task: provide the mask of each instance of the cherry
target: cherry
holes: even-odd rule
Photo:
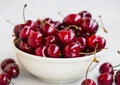
[[[58,31],[53,24],[51,24],[47,22],[48,23],[45,23],[41,24],[40,29],[41,27],[41,31],[45,36],[56,35]]]
[[[50,18],[45,18],[43,21],[45,24],[47,20],[48,23],[52,23],[54,21]]]
[[[102,74],[98,76],[98,80],[96,81],[98,81],[98,85],[112,85],[113,81],[113,75],[110,73],[102,73]]]
[[[10,81],[11,83],[11,78],[7,73],[4,73],[0,74],[0,85],[9,85]]]
[[[81,24],[81,27],[83,31],[87,32],[92,35],[93,34],[95,34],[98,30],[98,26],[99,28],[98,23],[97,21],[90,18],[86,18],[84,19],[83,20]]]
[[[78,14],[71,14],[67,15],[64,19],[63,22],[66,26],[71,25],[75,25],[79,26],[82,20],[81,16]]]
[[[27,42],[21,41],[20,42],[20,47],[19,45],[20,50],[21,50],[28,53],[32,53],[32,48]]]
[[[88,45],[91,49],[95,49],[95,48],[97,44],[97,50],[100,49],[104,48],[106,44],[106,40],[102,37],[94,35],[91,35],[88,39],[87,41]]]
[[[62,44],[65,45],[69,43],[74,41],[76,39],[76,35],[75,34],[72,30],[68,30],[64,29],[66,30],[61,30],[58,34],[59,39]]]
[[[115,75],[115,81],[116,85],[120,85],[120,70],[118,70]]]
[[[34,32],[36,31],[31,31],[29,36],[28,39],[28,43],[31,47],[36,48],[42,44],[43,37],[42,33],[38,32],[40,31]]]
[[[55,44],[50,44],[47,49],[47,53],[49,57],[54,58],[60,58],[61,54],[61,51],[59,47]]]
[[[34,24],[35,23],[31,20],[27,20],[25,23],[25,26],[30,26],[31,28]]]
[[[15,78],[19,75],[19,66],[18,65],[14,63],[11,63],[9,64],[5,67],[3,71],[8,74],[9,74],[10,77]]]
[[[71,43],[65,46],[64,50],[64,54],[65,56],[63,57],[69,58],[80,57],[80,53],[78,52],[80,52],[80,48],[78,44],[74,42]]]
[[[16,37],[19,37],[19,32],[20,34],[21,29],[23,29],[25,25],[23,24],[17,24],[19,25],[15,25],[14,30],[13,30]]]
[[[4,69],[7,65],[11,63],[15,63],[15,62],[12,58],[8,58],[4,60],[3,60],[1,64],[2,71],[3,69],[4,71]]]
[[[90,12],[86,11],[80,11],[82,12],[78,13],[83,19],[88,18],[92,18],[92,16]]]
[[[56,41],[56,37],[54,36],[49,36],[45,37],[43,42],[45,43],[42,43],[46,46],[50,45],[51,43],[55,43]]]
[[[26,26],[20,31],[19,36],[21,40],[27,41],[28,37],[30,33],[31,28],[30,30],[31,27],[30,26]]]
[[[83,85],[96,85],[96,83],[91,79],[86,79],[80,84]]]
[[[105,73],[111,73],[113,76],[114,72],[112,64],[108,63],[110,62],[105,62],[107,63],[104,63],[100,66],[99,71],[100,74]]]
[[[80,51],[84,51],[86,49],[87,45],[86,39],[83,37],[78,37],[77,39],[76,37],[75,43],[77,43],[79,45],[80,49]]]
[[[38,47],[35,51],[35,54],[41,57],[45,57],[46,55],[46,46],[42,46]]]

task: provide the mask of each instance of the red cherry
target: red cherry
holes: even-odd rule
[[[92,18],[92,16],[90,12],[86,11],[80,11],[82,12],[78,13],[83,19],[88,18]]]
[[[62,44],[65,45],[72,42],[76,39],[76,37],[75,33],[71,30],[61,30],[58,34],[59,39]]]
[[[76,37],[75,43],[77,43],[79,45],[80,49],[80,51],[84,51],[86,49],[87,45],[86,39],[83,37],[78,37],[77,39]]]
[[[71,43],[65,46],[64,50],[64,54],[66,58],[69,58],[80,57],[80,53],[78,52],[80,52],[80,48],[78,44],[74,42]]]
[[[35,23],[31,20],[27,20],[25,23],[25,26],[30,26],[31,28],[34,24]]]
[[[20,50],[21,50],[28,53],[32,53],[33,51],[32,52],[32,47],[27,43],[23,41],[20,41],[20,47],[19,45]]]
[[[28,43],[31,47],[35,48],[39,47],[42,43],[43,37],[42,33],[41,33],[38,31],[39,32],[31,31],[29,36],[28,39]]]
[[[83,20],[81,24],[81,27],[83,31],[88,33],[92,35],[93,34],[95,34],[98,30],[98,22],[97,21],[90,18],[87,18],[83,19]]]
[[[14,63],[12,63],[8,64],[4,69],[4,72],[8,74],[9,74],[10,77],[14,78],[18,77],[19,73],[19,69],[18,65]]]
[[[44,38],[44,43],[42,43],[46,46],[50,45],[51,43],[55,43],[56,41],[56,37],[54,36],[48,36]]]
[[[21,29],[23,29],[25,25],[23,24],[19,24],[15,26],[14,29],[14,33],[16,37],[19,37],[19,32],[20,34]]]
[[[94,35],[93,35],[88,38],[88,42],[87,42],[89,47],[92,49],[96,49],[95,48],[97,44],[97,49],[101,49],[105,47],[106,43],[106,40],[102,37]]]
[[[81,16],[78,14],[71,14],[67,15],[64,19],[63,22],[66,26],[71,25],[75,25],[79,26],[82,20]]]
[[[12,58],[8,58],[4,60],[3,60],[1,64],[1,67],[3,71],[6,66],[7,65],[11,63],[15,63],[15,62]]]
[[[114,72],[113,67],[110,63],[106,62],[107,63],[104,63],[100,66],[99,71],[100,74],[107,72],[105,73],[111,73],[113,76]]]
[[[120,70],[118,70],[115,75],[115,81],[116,85],[120,85]]]
[[[46,18],[43,20],[44,23],[49,22],[47,23],[52,23],[54,21],[50,18]]]
[[[42,25],[41,23],[40,29],[41,27],[41,32],[46,36],[55,35],[59,32],[58,31],[55,27],[54,24],[47,23],[43,23]]]
[[[109,73],[102,73],[98,78],[98,85],[112,85],[113,81],[113,75]]]
[[[46,46],[42,46],[38,47],[35,51],[35,54],[41,57],[45,57],[46,55]]]
[[[54,58],[60,58],[61,54],[61,51],[59,47],[55,44],[50,44],[47,49],[47,53],[49,57]]]
[[[0,74],[0,85],[9,85],[10,81],[11,83],[11,78],[7,73],[4,73]]]
[[[85,79],[81,84],[82,85],[96,85],[96,84],[93,80],[89,79]]]

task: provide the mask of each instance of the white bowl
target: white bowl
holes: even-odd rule
[[[58,83],[62,83],[74,81],[80,79],[80,77],[82,77],[86,72],[88,66],[93,59],[94,57],[93,55],[85,56],[86,57],[72,58],[52,58],[40,57],[26,53],[20,50],[14,46],[15,52],[16,50],[17,57],[20,62],[24,67],[27,71],[41,79],[42,79],[46,81]],[[98,63],[93,63],[91,67],[90,68],[90,72],[97,64]],[[102,52],[101,50],[100,52],[96,53],[97,58],[99,57]]]

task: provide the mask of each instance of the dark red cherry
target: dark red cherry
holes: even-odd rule
[[[4,60],[3,60],[1,64],[1,67],[3,71],[6,66],[7,65],[11,63],[15,63],[15,62],[12,58],[8,58]]]
[[[45,23],[47,22],[48,23],[52,23],[54,21],[50,18],[46,18],[42,21]]]
[[[19,36],[21,40],[27,41],[28,37],[30,33],[31,28],[30,30],[31,27],[30,26],[26,26],[20,31]]]
[[[88,18],[92,18],[92,16],[90,12],[86,11],[80,11],[82,12],[78,13],[83,19]]]
[[[59,27],[61,23],[58,21],[54,21],[53,20],[52,25],[53,23],[55,28],[59,28]]]
[[[96,81],[98,81],[98,85],[112,85],[113,81],[113,75],[109,73],[102,73],[102,74],[98,76],[98,80]]]
[[[25,25],[23,24],[17,24],[19,25],[15,25],[14,29],[14,33],[16,37],[19,37],[19,34],[22,28],[24,28]]]
[[[81,16],[78,14],[71,14],[67,15],[64,19],[63,22],[66,26],[71,25],[75,25],[79,26],[82,20]]]
[[[97,49],[101,49],[105,47],[106,43],[106,41],[103,37],[94,35],[93,35],[88,38],[88,42],[87,42],[89,47],[92,49],[96,49],[95,48],[97,45]]]
[[[19,69],[18,65],[14,63],[12,63],[8,64],[4,69],[4,72],[8,74],[9,74],[10,77],[14,78],[18,77],[19,73]]]
[[[61,43],[65,45],[72,42],[76,39],[76,35],[75,35],[74,31],[70,30],[61,30],[58,34],[59,39]]]
[[[79,45],[80,49],[80,51],[84,51],[86,49],[87,45],[86,39],[83,37],[78,37],[77,39],[76,37],[75,43],[77,43]]]
[[[81,84],[82,85],[96,85],[96,84],[93,80],[89,79],[85,79]]]
[[[113,68],[112,64],[111,64],[107,62],[105,63],[104,63],[100,66],[99,71],[100,74],[105,73],[111,73],[113,76],[114,72]]]
[[[47,53],[49,57],[54,58],[60,58],[61,56],[61,51],[59,47],[55,44],[50,44],[47,49]]]
[[[80,53],[78,52],[80,52],[80,48],[78,44],[74,42],[71,43],[65,46],[64,50],[64,54],[65,56],[63,57],[69,58],[80,57]]]
[[[41,32],[46,36],[55,35],[59,32],[58,31],[55,27],[54,24],[47,23],[43,23],[40,27],[41,28]]]
[[[31,28],[34,24],[35,23],[31,20],[27,20],[25,23],[25,26],[30,26]]]
[[[116,85],[120,85],[120,70],[118,70],[115,75],[115,81]]]
[[[55,43],[56,41],[56,37],[54,36],[49,36],[45,37],[43,42],[45,43],[42,43],[46,46],[50,45],[51,43]]]
[[[40,31],[34,32],[36,31],[31,31],[29,36],[28,39],[28,43],[31,47],[35,48],[39,47],[42,43],[43,37],[42,33],[38,32]]]
[[[35,54],[41,57],[45,57],[46,55],[46,46],[42,46],[38,47],[35,51]]]
[[[95,34],[98,30],[98,22],[97,21],[90,18],[86,18],[84,19],[83,20],[81,26],[81,27],[83,31],[88,33],[92,35],[93,34]]]
[[[32,53],[32,48],[27,42],[21,41],[20,42],[20,47],[19,45],[20,50],[21,50],[28,53]]]
[[[0,85],[9,85],[11,81],[11,77],[6,73],[2,73],[1,75],[0,73]]]

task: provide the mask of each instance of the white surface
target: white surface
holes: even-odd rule
[[[4,59],[8,57],[14,58],[17,61],[15,53],[13,50],[12,44],[12,40],[13,28],[14,26],[6,22],[6,20],[10,20],[12,22],[16,24],[21,23],[23,22],[22,13],[22,9],[24,4],[27,3],[28,5],[28,6],[26,10],[26,19],[31,19],[35,20],[38,18],[50,17],[54,19],[55,20],[62,20],[63,16],[62,18],[59,14],[58,16],[58,12],[60,12],[64,15],[66,15],[70,13],[77,13],[83,10],[87,10],[90,11],[95,19],[99,20],[98,15],[102,15],[103,20],[104,24],[107,29],[109,33],[107,34],[103,33],[101,29],[99,29],[99,35],[101,35],[107,39],[107,44],[108,50],[100,60],[101,61],[99,64],[99,65],[103,62],[107,62],[106,61],[110,62],[114,65],[119,64],[120,59],[120,55],[117,54],[117,50],[120,50],[120,37],[119,39],[120,33],[120,9],[119,11],[120,5],[120,0],[58,0],[60,1],[56,0],[0,0],[0,62]],[[15,84],[16,85],[80,85],[81,81],[84,77],[78,81],[66,84],[53,84],[45,82],[33,76],[21,68],[21,73],[19,77],[15,79],[13,79],[13,81]],[[96,82],[96,78],[99,74],[98,75],[98,70],[99,66],[97,66],[92,72],[90,72],[88,77],[95,80]]]

